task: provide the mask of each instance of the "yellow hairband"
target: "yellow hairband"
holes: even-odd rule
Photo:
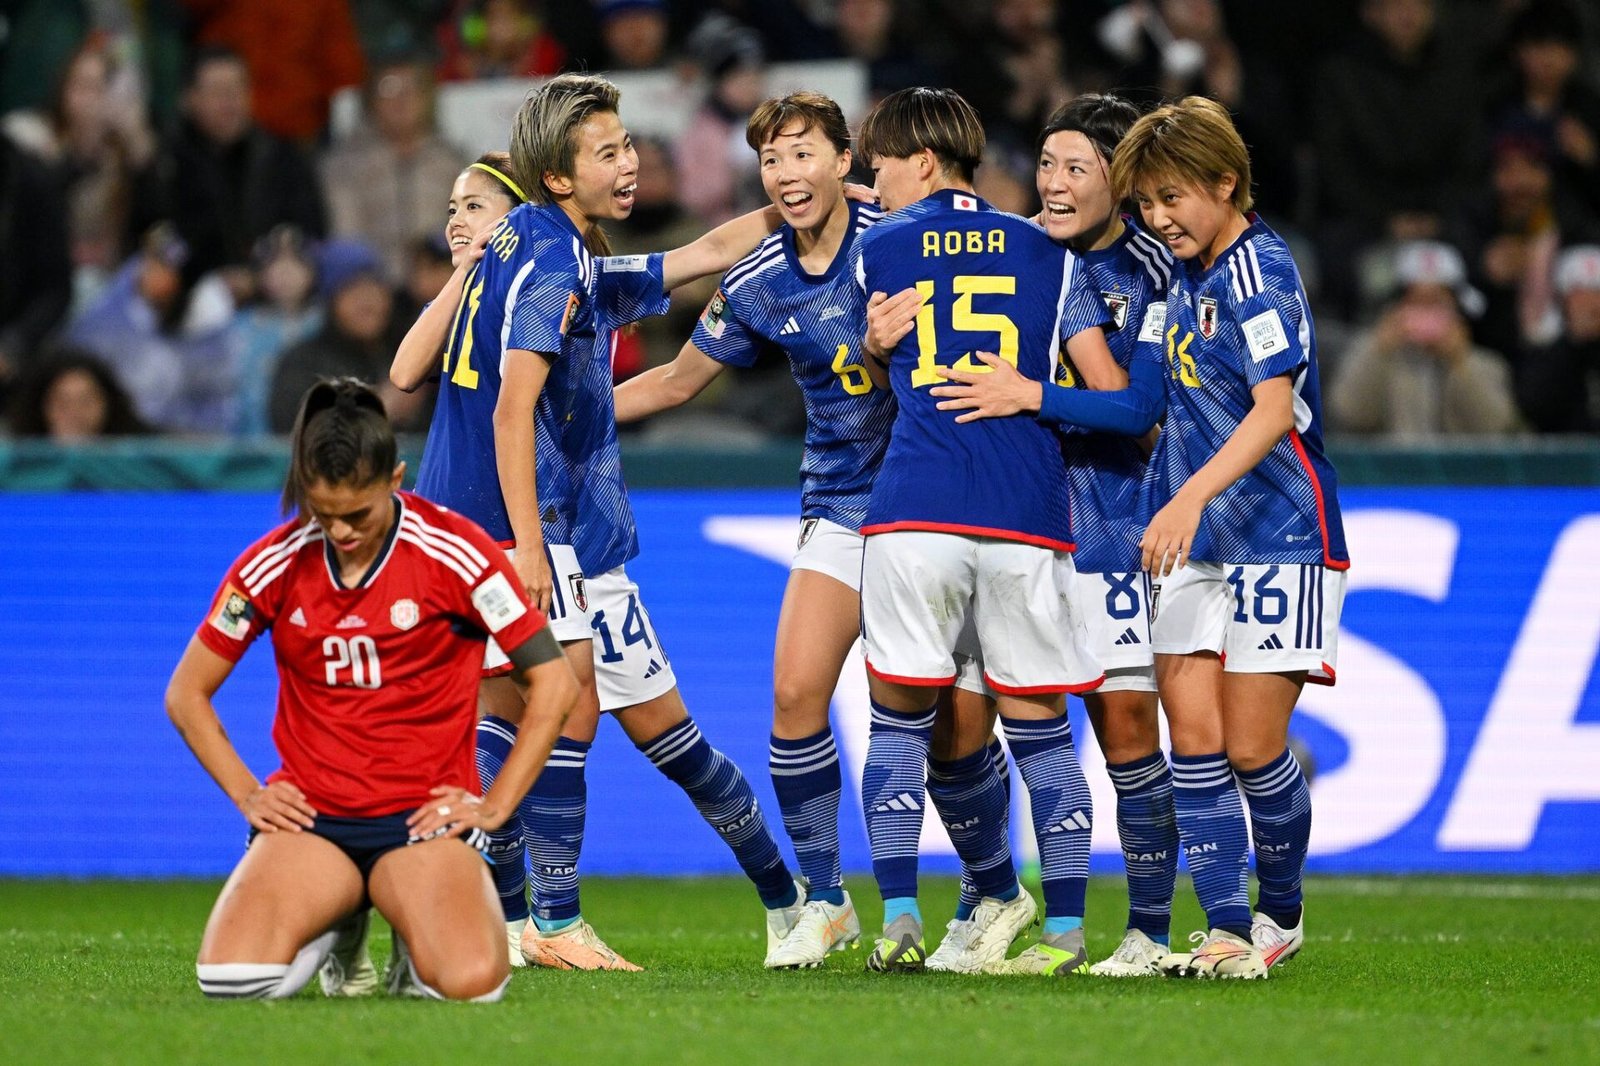
[[[491,175],[505,185],[516,199],[518,203],[527,203],[529,199],[512,178],[486,163],[474,162],[468,169],[476,169]]]

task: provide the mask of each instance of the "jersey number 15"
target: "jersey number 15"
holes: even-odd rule
[[[1016,295],[1017,280],[1015,276],[958,275],[950,280],[955,299],[951,305],[950,328],[957,332],[998,334],[999,342],[995,353],[1015,368],[1018,361],[1019,331],[1007,315],[974,311],[971,303],[976,295]],[[936,330],[934,299],[935,281],[918,281],[915,287],[924,301],[915,321],[918,361],[910,380],[913,388],[945,383],[937,371],[939,346]],[[991,368],[972,359],[972,352],[967,352],[954,364],[954,368],[973,373],[987,373]]]

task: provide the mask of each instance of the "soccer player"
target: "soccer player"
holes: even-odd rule
[[[960,96],[947,90],[916,88],[893,93],[868,114],[859,144],[872,166],[886,217],[858,240],[857,275],[865,294],[916,289],[923,301],[912,330],[883,361],[867,361],[875,383],[892,387],[899,409],[863,527],[863,625],[872,702],[871,736],[862,793],[876,875],[885,903],[885,929],[867,963],[875,971],[921,969],[925,960],[916,890],[917,851],[936,692],[956,680],[956,641],[970,624],[1009,740],[1029,791],[1039,836],[1087,834],[1090,800],[1065,721],[1063,693],[1095,688],[1102,678],[1063,592],[1072,572],[1068,485],[1057,435],[1032,418],[995,419],[960,426],[929,394],[942,366],[973,367],[972,352],[990,347],[1031,377],[1049,374],[1062,336],[1072,357],[1110,359],[1101,329],[1106,306],[1087,284],[1076,258],[1025,220],[992,210],[970,188],[985,140],[977,115]],[[1005,788],[991,771],[979,775],[951,836],[977,892],[999,956],[1036,913],[1036,903],[1018,887],[1005,835]],[[1047,935],[1081,946],[1087,852],[1080,871],[1073,853],[1053,845],[1043,849]]]
[[[440,399],[418,480],[418,491],[476,519],[502,544],[514,547],[513,563],[534,600],[545,607],[582,688],[579,704],[522,809],[521,827],[533,868],[534,909],[528,918],[519,837],[513,832],[497,838],[497,881],[510,932],[530,963],[561,968],[637,969],[602,942],[580,912],[577,871],[586,811],[585,762],[601,710],[613,713],[628,736],[665,775],[680,786],[729,845],[767,908],[769,943],[782,938],[798,916],[801,900],[745,778],[728,759],[709,745],[684,707],[670,666],[624,563],[638,552],[615,433],[610,366],[614,330],[666,308],[666,291],[684,281],[728,268],[775,225],[762,211],[734,221],[682,249],[656,255],[608,258],[601,222],[631,213],[638,160],[617,113],[619,92],[603,78],[567,74],[532,90],[517,117],[512,136],[512,166],[533,202],[502,219],[464,290],[442,360]],[[520,700],[509,686],[485,684],[479,738],[481,769],[491,778],[514,740]]]
[[[1083,697],[1117,795],[1117,826],[1128,875],[1130,903],[1127,934],[1116,951],[1089,971],[1102,976],[1156,975],[1156,962],[1167,950],[1178,846],[1170,769],[1159,747],[1159,725],[1149,623],[1150,582],[1140,568],[1138,495],[1147,452],[1134,438],[1121,434],[1068,431],[1062,438],[1071,488],[1076,574],[1073,586],[1075,606],[1088,625],[1094,652],[1108,672],[1104,685]],[[1113,96],[1088,93],[1054,112],[1039,135],[1036,182],[1043,209],[1035,221],[1080,256],[1086,273],[1113,316],[1107,335],[1118,367],[1130,370],[1137,341],[1156,342],[1173,261],[1165,247],[1120,213],[1109,183],[1109,165],[1119,141],[1139,115],[1132,105]],[[1027,411],[1055,424],[1065,421],[1052,404],[1062,391],[1027,379],[988,352],[978,354],[990,370],[982,377],[949,370],[946,375],[965,385],[934,387],[944,409],[964,412],[988,403],[988,414]],[[1012,972],[1055,973],[1069,957],[1041,942],[1007,965]],[[885,344],[908,332],[916,303],[908,298],[876,308]],[[1082,377],[1064,360],[1056,372],[1057,385],[1082,385]],[[982,692],[981,679],[964,675],[956,684]],[[940,948],[969,934],[967,929],[954,927]],[[1151,366],[1152,391],[1160,393],[1159,367]],[[1114,388],[1127,385],[1126,372]]]
[[[842,782],[837,749],[829,721],[829,703],[860,626],[861,525],[895,412],[891,394],[873,385],[859,356],[864,297],[847,267],[854,241],[882,215],[876,208],[845,199],[844,180],[851,167],[850,133],[838,104],[817,92],[802,91],[760,104],[747,123],[746,140],[757,153],[763,185],[786,222],[729,272],[675,361],[630,379],[615,391],[617,420],[626,423],[684,403],[700,392],[728,366],[750,367],[768,347],[784,352],[803,394],[808,415],[799,538],[780,614],[774,660],[774,707],[769,766],[781,813],[810,889],[801,917],[766,965],[777,968],[813,967],[859,939],[860,924],[841,876],[838,819]]]
[[[517,803],[546,760],[578,688],[543,615],[530,603],[506,557],[476,525],[399,489],[404,471],[381,401],[366,385],[345,380],[315,384],[296,418],[284,504],[297,515],[248,548],[229,569],[209,612],[175,668],[165,696],[169,715],[198,760],[251,825],[251,844],[224,887],[207,923],[196,966],[200,988],[217,998],[281,998],[295,994],[322,965],[324,991],[348,995],[377,985],[363,947],[368,900],[390,921],[396,935],[389,990],[440,999],[498,1001],[509,977],[499,909],[484,859],[484,832],[515,816]],[[219,722],[212,699],[252,641],[269,630],[281,682],[273,733],[281,764],[263,786],[241,760]],[[518,742],[493,786],[481,800],[473,752],[476,688],[487,634],[499,638],[530,693]],[[341,931],[347,933],[348,955],[328,960]]]

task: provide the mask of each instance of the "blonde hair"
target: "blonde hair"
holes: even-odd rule
[[[874,158],[907,158],[924,149],[932,151],[947,174],[954,174],[970,184],[981,160],[986,140],[981,120],[971,105],[957,93],[949,89],[918,87],[899,90],[884,98],[864,119],[858,135],[859,152],[870,162]]]
[[[565,73],[529,91],[514,120],[510,146],[511,169],[525,182],[523,187],[533,203],[549,205],[556,201],[545,180],[546,173],[569,178],[575,174],[578,128],[595,113],[617,113],[621,90],[601,76]],[[592,225],[586,243],[593,255],[610,255],[609,241],[598,225]]]
[[[1229,173],[1237,179],[1229,199],[1241,213],[1248,212],[1253,204],[1249,153],[1227,110],[1215,101],[1192,95],[1176,103],[1162,106],[1137,120],[1119,144],[1111,163],[1110,182],[1115,196],[1122,200],[1134,196],[1134,187],[1140,179],[1159,178],[1213,189]]]
[[[746,139],[751,148],[758,152],[792,122],[797,120],[802,123],[801,132],[815,130],[831,142],[840,155],[850,149],[850,137],[846,120],[838,104],[822,93],[803,89],[780,98],[770,99],[759,105],[752,114],[747,124]]]

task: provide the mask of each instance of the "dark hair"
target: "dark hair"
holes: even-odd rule
[[[396,467],[398,451],[394,432],[380,398],[368,385],[352,377],[319,380],[304,395],[292,429],[289,466],[282,495],[283,513],[304,509],[305,488],[317,480],[332,485],[366,486],[391,476]]]
[[[497,179],[496,185],[497,191],[510,201],[514,207],[528,202],[525,184],[521,182],[512,164],[510,153],[503,151],[492,150],[483,153],[472,163],[467,166],[464,170],[491,171],[490,176]]]
[[[241,53],[224,45],[216,44],[204,44],[195,49],[185,67],[182,85],[184,89],[193,88],[204,68],[214,62],[228,62],[237,64],[243,68],[248,79],[251,73],[248,63]]]
[[[1565,0],[1533,0],[1514,17],[1507,30],[1507,41],[1513,48],[1528,44],[1560,43],[1580,50],[1584,35],[1582,18],[1574,7]]]
[[[746,139],[751,148],[759,153],[763,145],[771,141],[792,122],[801,122],[801,133],[814,130],[830,141],[839,154],[850,151],[850,136],[845,118],[838,104],[824,94],[809,90],[803,90],[763,102],[752,114],[747,124]]]
[[[933,153],[947,173],[954,172],[964,181],[971,182],[980,163],[986,140],[981,120],[971,105],[952,89],[917,87],[895,91],[877,104],[863,121],[857,140],[860,153],[870,163],[874,157],[904,159],[926,149]]]
[[[516,173],[527,180],[519,184],[534,203],[549,204],[556,202],[544,179],[546,173],[569,178],[575,174],[578,130],[593,114],[618,112],[621,91],[602,76],[568,72],[558,76],[529,91],[515,117],[510,142],[510,157]],[[584,242],[593,256],[610,255],[609,238],[598,224],[592,224]]]
[[[1089,140],[1107,163],[1111,162],[1116,147],[1141,115],[1138,108],[1130,102],[1112,94],[1089,93],[1078,96],[1057,108],[1046,121],[1038,136],[1035,147],[1035,156],[1042,152],[1044,144],[1049,137],[1059,132],[1079,132]]]
[[[13,400],[10,420],[12,431],[19,436],[48,436],[49,430],[44,414],[45,399],[57,381],[68,373],[81,372],[90,376],[99,388],[106,405],[106,418],[100,434],[107,436],[138,435],[149,433],[151,427],[139,417],[126,390],[110,367],[91,353],[80,349],[62,347],[51,352],[21,382]]]

